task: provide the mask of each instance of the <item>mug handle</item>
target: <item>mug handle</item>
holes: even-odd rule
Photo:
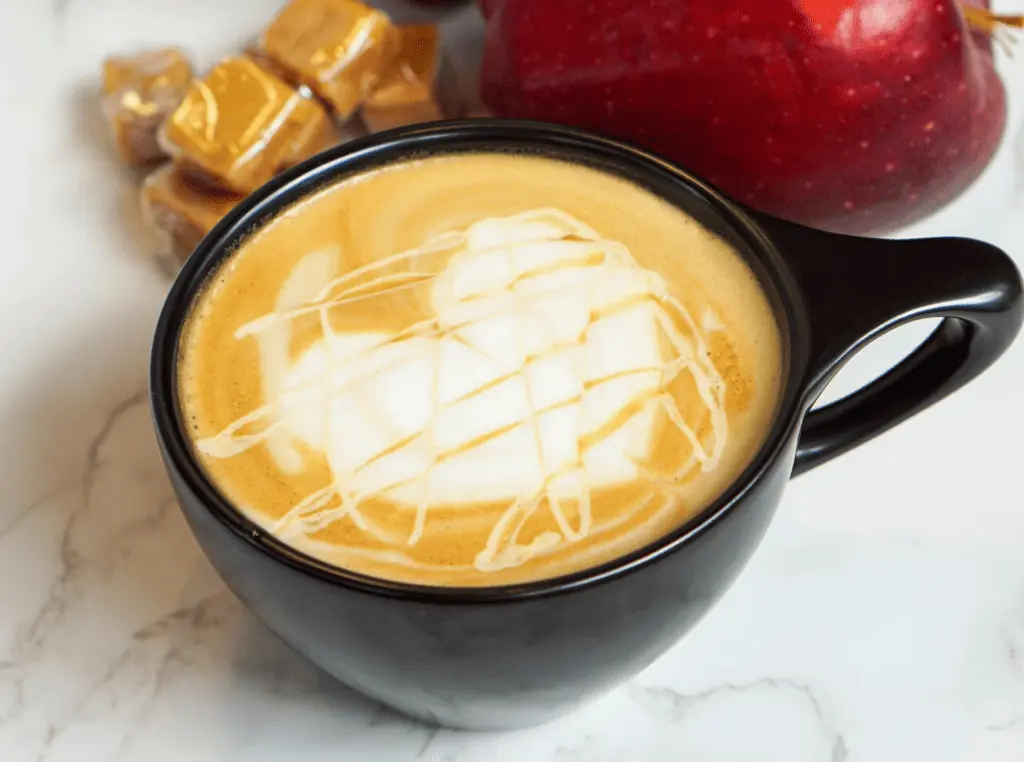
[[[1008,348],[1021,329],[1023,315],[1021,275],[1008,254],[981,241],[959,238],[900,240],[870,239],[822,232],[757,213],[756,218],[787,265],[801,304],[795,328],[810,337],[801,368],[805,412],[841,367],[861,348],[888,331],[920,318],[943,317],[931,335],[911,354],[879,378],[841,400],[805,414],[792,473],[795,477],[873,438],[952,393],[987,369]]]

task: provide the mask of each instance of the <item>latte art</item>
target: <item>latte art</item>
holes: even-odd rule
[[[301,469],[291,442],[298,440],[327,458],[332,480],[300,500],[271,529],[285,539],[313,535],[335,522],[350,522],[385,547],[376,552],[391,560],[420,541],[432,507],[506,503],[472,562],[483,573],[509,568],[606,528],[592,519],[591,496],[596,491],[644,480],[650,487],[606,521],[627,520],[654,501],[669,506],[680,481],[694,469],[708,472],[717,466],[728,436],[724,381],[712,362],[697,324],[656,273],[641,267],[623,244],[603,238],[579,220],[555,208],[478,221],[462,231],[440,235],[425,244],[322,282],[331,254],[315,251],[299,261],[279,292],[276,310],[240,327],[234,339],[259,341],[266,403],[196,445],[207,457],[229,458],[255,446],[267,444],[282,471]],[[427,289],[432,315],[395,332],[345,332],[332,329],[330,311],[410,289]],[[275,349],[292,320],[315,314],[323,334],[294,363]],[[687,440],[670,469],[654,469],[649,458],[659,411]],[[416,514],[406,537],[382,529],[370,504],[383,500]],[[699,420],[687,421],[669,390],[679,374],[688,374],[702,401]],[[548,511],[557,528],[522,542],[520,534],[536,511]]]
[[[772,311],[756,280],[738,254],[675,206],[627,180],[587,167],[534,156],[472,153],[401,162],[342,180],[295,203],[244,240],[209,279],[183,328],[178,370],[180,406],[197,461],[219,492],[266,533],[323,562],[367,575],[430,585],[476,586],[513,584],[569,573],[619,557],[671,532],[706,507],[734,480],[759,446],[773,414],[780,380],[780,342]]]

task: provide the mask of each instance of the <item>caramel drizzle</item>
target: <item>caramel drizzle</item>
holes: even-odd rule
[[[328,370],[311,382],[289,388],[289,392],[316,392],[312,401],[302,393],[300,404],[329,406],[331,396],[364,379],[385,372],[402,360],[370,367],[340,383],[335,378],[343,363],[366,358],[379,348],[412,338],[450,338],[496,363],[497,358],[468,340],[461,331],[486,318],[510,313],[520,317],[532,300],[549,296],[558,289],[539,289],[528,295],[516,294],[514,288],[525,280],[569,267],[591,268],[588,298],[592,306],[594,285],[621,268],[644,275],[644,291],[590,311],[584,329],[573,340],[555,343],[534,356],[527,356],[523,331],[518,331],[520,365],[443,405],[439,401],[440,340],[433,364],[431,417],[423,430],[395,441],[346,474],[334,474],[334,482],[305,497],[274,524],[271,531],[288,539],[306,538],[345,518],[391,550],[342,546],[360,556],[377,554],[388,563],[400,556],[408,566],[420,564],[396,549],[416,545],[422,536],[429,512],[431,471],[440,464],[525,425],[532,431],[539,463],[545,468],[539,421],[548,411],[576,405],[581,411],[577,416],[577,454],[574,462],[546,473],[540,488],[513,501],[498,519],[473,564],[480,571],[498,571],[591,535],[594,529],[590,493],[584,461],[587,454],[644,411],[661,409],[690,444],[690,453],[666,479],[633,458],[633,463],[650,488],[646,494],[612,520],[596,528],[600,534],[622,524],[660,499],[659,514],[671,507],[683,481],[696,467],[706,473],[717,467],[727,439],[728,427],[724,402],[726,383],[710,360],[701,332],[685,307],[670,294],[658,274],[642,269],[623,245],[604,239],[578,220],[556,209],[542,209],[505,218],[504,223],[552,223],[562,235],[501,245],[491,249],[473,249],[474,255],[503,251],[513,277],[496,290],[453,296],[434,317],[416,323],[342,360],[335,355],[329,311],[341,306],[420,286],[437,278],[440,273],[417,270],[380,273],[399,265],[413,266],[428,254],[452,252],[454,258],[467,243],[467,231],[445,233],[418,247],[360,267],[326,283],[314,299],[292,309],[276,310],[239,328],[235,337],[258,336],[304,315],[318,314],[328,354]],[[676,355],[659,366],[630,369],[583,382],[580,393],[552,405],[538,407],[526,382],[529,415],[440,452],[434,443],[438,414],[524,373],[537,359],[574,347],[585,347],[589,331],[600,319],[643,304],[651,304],[656,324]],[[296,409],[281,396],[237,419],[217,434],[196,442],[199,450],[210,457],[229,458],[267,440]],[[370,494],[352,494],[344,485],[368,466],[424,438],[431,461],[422,474],[383,485]],[[587,392],[611,381],[637,374],[658,374],[657,385],[640,390],[593,431],[582,431],[582,406],[587,403]],[[369,500],[417,482],[420,486],[413,529],[404,540],[376,524],[360,507]],[[668,389],[674,378],[688,371],[708,414],[708,435],[703,438],[687,423]],[[554,243],[571,248],[571,256],[515,274],[517,244]],[[527,522],[545,501],[559,532],[546,532],[525,546],[518,539]],[[572,478],[578,518],[575,528],[562,509],[554,484]],[[446,322],[452,309],[491,298],[490,309],[475,310],[469,320]]]

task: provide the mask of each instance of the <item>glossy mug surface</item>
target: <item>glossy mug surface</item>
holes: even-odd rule
[[[338,147],[281,176],[249,197],[205,239],[180,273],[161,315],[153,347],[151,385],[153,416],[168,471],[192,532],[229,587],[279,636],[333,676],[383,703],[423,720],[456,727],[499,728],[542,723],[629,679],[677,641],[729,587],[762,537],[788,479],[876,435],[955,390],[993,363],[1019,332],[1022,318],[1021,277],[1006,254],[984,243],[963,239],[880,241],[825,234],[748,211],[677,167],[627,145],[570,129],[533,123],[476,120],[406,128]],[[756,276],[774,314],[782,342],[782,378],[775,417],[750,464],[715,501],[676,528],[632,551],[572,573],[499,585],[434,586],[346,570],[288,545],[229,502],[200,465],[184,421],[178,383],[179,346],[191,308],[209,278],[252,232],[298,202],[340,181],[412,158],[495,152],[527,153],[596,168],[621,177],[671,203],[733,248]],[[872,338],[911,319],[945,317],[928,341],[889,373],[846,399],[808,414],[809,408],[842,363]]]

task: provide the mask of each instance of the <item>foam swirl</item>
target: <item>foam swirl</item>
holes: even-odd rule
[[[474,558],[474,568],[486,572],[510,568],[611,527],[595,523],[589,506],[594,492],[645,479],[652,487],[646,495],[621,509],[617,524],[659,500],[667,507],[678,484],[693,472],[717,468],[728,437],[724,380],[711,361],[700,328],[657,273],[641,267],[623,244],[605,239],[577,219],[557,209],[540,209],[508,217],[481,219],[463,230],[441,234],[418,247],[331,278],[331,252],[313,252],[300,260],[281,289],[273,311],[239,328],[235,339],[258,341],[265,403],[195,445],[206,457],[228,458],[263,444],[285,474],[302,469],[295,440],[325,455],[333,480],[301,500],[272,527],[282,538],[309,538],[335,522],[349,521],[387,550],[350,549],[414,567],[418,563],[402,550],[419,543],[433,508],[444,505],[470,511],[484,502],[506,504]],[[396,331],[336,331],[329,320],[333,309],[414,289],[428,290],[431,315]],[[689,443],[668,474],[650,470],[652,435],[661,414]],[[369,502],[382,499],[416,513],[411,531],[400,536],[374,518]],[[289,325],[305,315],[318,318],[321,336],[293,362],[289,355]],[[686,373],[701,403],[701,422],[688,422],[669,387]],[[521,542],[525,524],[539,510],[548,510],[557,529]]]

